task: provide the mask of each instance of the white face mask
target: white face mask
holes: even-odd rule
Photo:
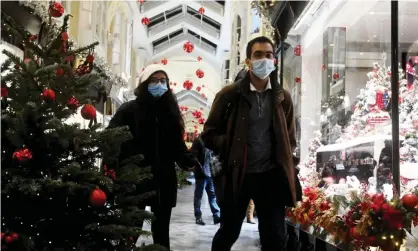
[[[252,61],[252,65],[253,67],[252,71],[258,78],[262,79],[266,79],[270,74],[272,72],[276,69],[274,65],[274,60],[265,58],[263,59],[261,59]]]

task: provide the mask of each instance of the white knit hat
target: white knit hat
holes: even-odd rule
[[[145,68],[141,73],[139,77],[139,80],[136,87],[140,86],[138,85],[144,82],[152,75],[156,72],[160,71],[164,72],[167,76],[168,77],[166,70],[164,66],[160,64],[152,64],[145,67]]]

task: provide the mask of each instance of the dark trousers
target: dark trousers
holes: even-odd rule
[[[155,219],[151,224],[151,230],[154,244],[157,244],[166,247],[169,251],[170,249],[170,244],[169,229],[171,217],[172,207],[169,205],[163,205],[161,206],[152,206],[151,209],[155,217]],[[145,210],[145,206],[139,206],[140,210]],[[138,226],[141,227],[143,226]]]
[[[285,208],[283,200],[283,196],[279,191],[284,191],[283,186],[284,182],[280,182],[284,177],[279,169],[276,168],[263,173],[253,174],[247,174],[244,179],[243,184],[234,204],[233,200],[227,199],[220,204],[221,212],[221,225],[214,237],[212,245],[212,251],[230,251],[233,245],[239,237],[242,225],[246,215],[247,209],[250,199],[253,199],[256,208],[259,221],[259,232],[262,251],[284,251],[286,245],[285,222]]]
[[[202,214],[201,209],[201,202],[203,195],[203,193],[206,189],[206,191],[208,198],[211,211],[213,215],[213,217],[219,217],[220,211],[220,210],[217,203],[216,198],[214,186],[212,179],[213,178],[207,177],[203,178],[196,178],[195,188],[194,195],[194,212],[196,219],[197,219],[201,218]]]

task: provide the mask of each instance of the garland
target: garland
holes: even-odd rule
[[[256,9],[257,11],[257,15],[258,13],[261,18],[262,22],[263,30],[265,30],[265,36],[272,40],[273,42],[275,39],[275,29],[271,24],[271,16],[272,8],[271,8],[274,4],[275,1],[257,1],[253,0],[251,3],[251,7]]]
[[[410,229],[412,223],[417,224],[417,206],[418,202],[417,191],[403,196],[401,200],[398,197],[388,201],[383,194],[370,195],[366,193],[351,192],[349,198],[341,195],[327,196],[324,191],[319,188],[314,187],[304,188],[302,203],[293,209],[287,209],[286,215],[292,222],[300,224],[302,228],[308,229],[312,225],[315,234],[332,237],[334,244],[340,244],[353,245],[356,250],[368,250],[369,247],[379,247],[385,250],[393,250],[401,245],[405,236],[404,229]]]
[[[98,72],[103,74],[106,79],[114,85],[121,86],[123,87],[128,86],[128,82],[121,77],[117,74],[113,73],[106,60],[94,53],[95,60],[94,61],[94,67]],[[33,14],[39,16],[42,20],[42,22],[49,22],[49,16],[48,12],[49,6],[49,1],[41,1],[23,0],[19,0],[20,4],[33,10]],[[76,51],[79,47],[74,38],[70,36],[69,42],[70,42]]]
[[[322,113],[326,112],[329,107],[332,110],[337,110],[337,109],[344,101],[345,94],[345,90],[344,89],[335,94],[330,96],[326,101],[322,101],[321,104],[321,111]]]

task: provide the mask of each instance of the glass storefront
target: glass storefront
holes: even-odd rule
[[[406,195],[414,198],[413,207],[417,206],[416,194],[418,182],[418,79],[418,31],[415,27],[418,22],[418,1],[398,1],[398,14],[394,13],[390,1],[310,1],[290,30],[281,48],[284,48],[283,84],[291,93],[295,107],[296,123],[299,130],[297,155],[301,157],[300,172],[299,176],[305,190],[320,187],[323,195],[331,205],[335,196],[344,196],[349,203],[353,192],[370,199],[377,194],[382,194],[384,199],[399,210],[410,207],[402,198]],[[392,95],[393,61],[392,56],[398,54],[397,62],[399,95]],[[313,219],[309,220],[309,208],[303,216],[298,215],[301,205],[292,214],[298,223],[317,224]],[[399,119],[399,147],[393,144],[393,136],[392,121]],[[393,30],[398,32],[398,44],[397,51],[392,51]],[[361,233],[367,237],[387,238],[371,231]],[[393,152],[393,148],[399,148],[400,162],[395,162]],[[397,191],[396,186],[396,172],[400,173],[400,191]],[[392,100],[398,100],[399,117],[392,105]],[[398,17],[398,27],[392,27],[393,15]],[[348,216],[341,211],[334,214],[344,219]],[[402,199],[399,208],[394,200],[397,196]],[[405,215],[403,224],[410,223]],[[354,210],[348,206],[340,210]],[[395,235],[394,239],[403,237]],[[392,241],[398,245],[402,242]],[[349,225],[347,231],[352,231]]]

